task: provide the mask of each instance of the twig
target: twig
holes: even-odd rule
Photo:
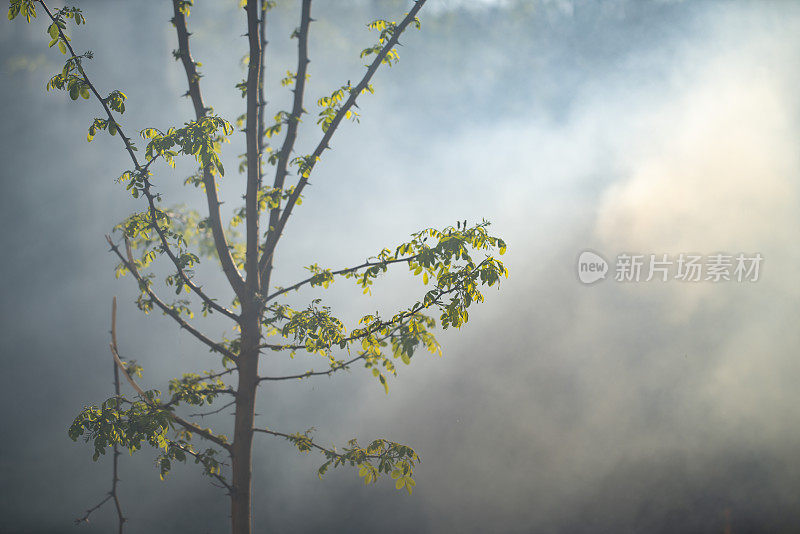
[[[227,408],[234,405],[236,401],[234,400],[215,410],[209,412],[201,413],[190,414],[190,417],[201,417],[201,418],[215,414],[216,414]]]
[[[100,508],[104,504],[113,497],[110,493],[96,505],[86,511],[85,515],[80,518],[74,519],[75,525],[83,522],[89,523],[89,518],[93,512]]]

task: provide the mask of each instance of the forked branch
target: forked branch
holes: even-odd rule
[[[323,152],[329,148],[329,143],[334,134],[342,121],[355,104],[358,97],[367,87],[370,81],[381,64],[398,43],[399,38],[411,22],[416,20],[417,14],[427,0],[417,0],[412,8],[402,21],[396,26],[395,31],[378,53],[362,78],[355,87],[351,89],[348,98],[337,112],[318,144],[308,159],[309,168],[302,175],[297,185],[289,196],[284,209],[274,228],[270,228],[270,232],[264,247],[264,251],[259,267],[263,273],[271,260],[275,249],[293,209],[309,181],[309,177],[317,161]]]

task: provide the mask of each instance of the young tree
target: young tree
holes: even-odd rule
[[[309,432],[283,432],[254,424],[258,385],[270,381],[306,379],[330,375],[360,363],[388,390],[387,376],[396,374],[396,361],[408,364],[418,349],[441,352],[431,330],[437,321],[427,313],[438,311],[441,326],[459,328],[468,320],[468,307],[483,300],[480,286],[494,286],[508,271],[489,251],[505,252],[504,241],[487,233],[488,223],[422,230],[394,249],[384,249],[359,265],[335,270],[312,264],[309,277],[288,287],[272,287],[271,278],[278,243],[316,167],[342,121],[358,118],[356,100],[373,89],[370,81],[379,67],[397,62],[399,38],[409,26],[420,27],[418,15],[426,0],[417,0],[399,22],[376,20],[367,26],[378,33],[377,43],[360,53],[369,63],[360,81],[343,85],[317,101],[320,139],[309,153],[298,152],[295,146],[305,107],[312,0],[300,0],[300,25],[291,35],[297,39],[297,68],[282,81],[293,88],[292,109],[276,111],[274,123],[267,125],[264,95],[266,18],[273,1],[244,0],[248,49],[247,80],[237,85],[246,101],[246,112],[234,122],[242,125],[246,140],[242,171],[247,173],[243,207],[235,211],[229,225],[223,223],[217,186],[224,173],[219,147],[235,132],[231,122],[215,114],[203,99],[197,62],[191,57],[187,22],[192,0],[172,0],[178,47],[173,53],[184,69],[195,117],[180,127],[142,129],[144,149],[140,152],[119,118],[125,111],[126,95],[119,90],[103,93],[85,68],[92,52],[76,53],[67,31],[68,23],[84,24],[84,14],[76,7],[50,8],[44,0],[10,0],[9,19],[24,17],[29,23],[42,10],[48,20],[49,47],[56,47],[67,57],[63,69],[50,79],[46,88],[67,91],[71,99],[95,99],[102,113],[89,124],[88,141],[102,130],[119,138],[132,166],[119,177],[131,195],[144,201],[143,210],[132,214],[114,228],[118,239],[107,236],[111,251],[119,258],[118,275],[129,274],[138,282],[137,306],[144,312],[159,309],[219,357],[220,369],[198,373],[188,373],[169,382],[169,394],[140,387],[136,379],[140,368],[122,360],[112,342],[112,357],[137,395],[130,398],[118,393],[98,406],[85,407],[68,430],[71,438],[92,441],[96,460],[110,447],[137,451],[146,443],[158,449],[161,477],[166,476],[173,462],[191,458],[230,495],[232,533],[243,534],[251,532],[251,460],[254,434],[261,433],[286,439],[302,452],[317,451],[324,456],[320,477],[331,467],[353,465],[367,484],[389,473],[398,489],[412,491],[418,454],[408,446],[379,438],[363,446],[353,439],[339,451],[318,444]],[[315,298],[306,308],[294,309],[281,300],[287,293],[311,287],[327,287],[338,278],[353,280],[366,294],[377,277],[403,263],[429,287],[417,301],[389,317],[367,314],[350,330]],[[202,191],[207,202],[207,216],[179,207],[166,208],[153,180],[158,161],[172,166],[178,156],[194,156],[199,168],[185,183]],[[301,353],[325,358],[326,369],[287,376],[260,376],[259,359],[270,352]],[[232,438],[180,416],[181,407],[209,405],[225,397],[234,409]],[[193,270],[203,249],[215,257],[236,298],[226,307],[205,292]],[[190,322],[197,307],[203,315],[218,313],[230,320],[237,334],[234,339],[213,339]],[[159,258],[172,268],[164,283],[186,297],[170,303],[158,296],[153,265]],[[237,243],[231,227],[244,223],[244,243]],[[267,139],[283,139],[275,149],[267,145]],[[273,167],[271,184],[263,177]],[[195,435],[207,444],[196,448]]]

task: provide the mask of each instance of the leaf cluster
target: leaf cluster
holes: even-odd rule
[[[224,175],[224,168],[219,156],[221,147],[218,132],[225,136],[233,134],[233,126],[225,120],[217,116],[203,116],[195,121],[187,122],[183,128],[169,128],[166,133],[154,128],[146,128],[140,132],[143,139],[149,139],[145,154],[148,161],[158,156],[162,156],[169,165],[174,167],[174,157],[181,154],[194,156],[203,169],[209,169],[213,172],[218,170],[220,175]]]
[[[417,453],[409,446],[384,439],[375,439],[365,447],[360,446],[357,439],[351,439],[341,453],[333,449],[327,449],[316,444],[311,437],[312,428],[305,432],[292,434],[278,434],[292,443],[300,452],[307,453],[317,448],[328,459],[318,469],[318,475],[321,479],[329,469],[347,465],[359,468],[359,477],[363,478],[365,485],[376,482],[382,474],[389,474],[396,481],[395,486],[397,490],[405,488],[410,495],[415,485],[414,477],[414,468],[421,460]]]

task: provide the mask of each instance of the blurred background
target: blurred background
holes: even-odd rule
[[[800,3],[774,1],[430,0],[421,13],[422,29],[404,35],[399,64],[375,76],[376,94],[360,98],[361,122],[341,125],[281,243],[274,283],[285,286],[306,276],[303,266],[346,267],[406,240],[413,231],[486,218],[507,242],[510,278],[473,311],[463,330],[439,332],[443,358],[421,353],[389,383],[390,395],[361,367],[327,378],[262,387],[258,423],[289,433],[316,427],[316,438],[328,445],[382,437],[411,445],[423,458],[413,496],[396,490],[388,477],[366,488],[350,467],[316,478],[322,457],[302,454],[278,438],[255,436],[255,532],[795,532],[800,521],[799,294],[800,181],[798,87],[800,72]],[[129,277],[118,280],[103,235],[140,204],[113,181],[130,165],[116,138],[99,134],[89,146],[84,138],[97,104],[45,91],[46,80],[61,67],[62,55],[47,48],[46,23],[0,23],[0,184],[2,428],[0,447],[0,532],[109,532],[115,523],[111,507],[97,511],[87,526],[71,522],[103,497],[110,484],[110,456],[92,463],[90,445],[70,441],[66,430],[83,405],[99,403],[113,392],[109,347],[110,299],[118,295],[120,351],[144,366],[143,386],[164,389],[172,376],[216,367],[215,357],[158,312],[145,317],[134,306],[135,288]],[[87,70],[103,92],[121,88],[129,97],[123,123],[128,130],[179,125],[193,117],[183,72],[170,53],[176,46],[169,2],[79,1],[89,24],[72,33],[75,49],[95,51]],[[161,483],[149,449],[121,459],[120,493],[130,532],[226,532],[228,500],[190,465],[179,466]],[[321,134],[313,121],[316,99],[364,73],[359,51],[375,41],[364,25],[375,18],[400,19],[411,3],[397,0],[316,1],[306,119],[297,149],[307,150]],[[613,262],[617,254],[758,253],[765,257],[756,283],[615,282],[612,277],[587,287],[576,279],[576,256],[588,248]],[[244,111],[236,85],[243,77],[244,15],[237,1],[196,1],[189,20],[194,58],[201,62],[206,103],[230,121]],[[336,314],[351,321],[374,310],[399,310],[425,289],[401,268],[376,284],[370,297],[346,281],[291,297],[298,306],[323,296]],[[269,14],[268,100],[270,113],[289,108],[290,93],[279,82],[294,67],[298,3],[282,0]],[[181,187],[194,164],[185,160],[174,170],[155,164],[155,184],[168,202],[203,207],[199,192]],[[220,187],[227,216],[239,205],[244,177],[234,172],[245,140],[239,132],[225,148],[226,175]],[[230,298],[212,260],[205,261],[196,273],[209,292]],[[325,363],[270,355],[262,366],[265,374]],[[215,337],[230,333],[230,324],[216,317],[196,322]]]

